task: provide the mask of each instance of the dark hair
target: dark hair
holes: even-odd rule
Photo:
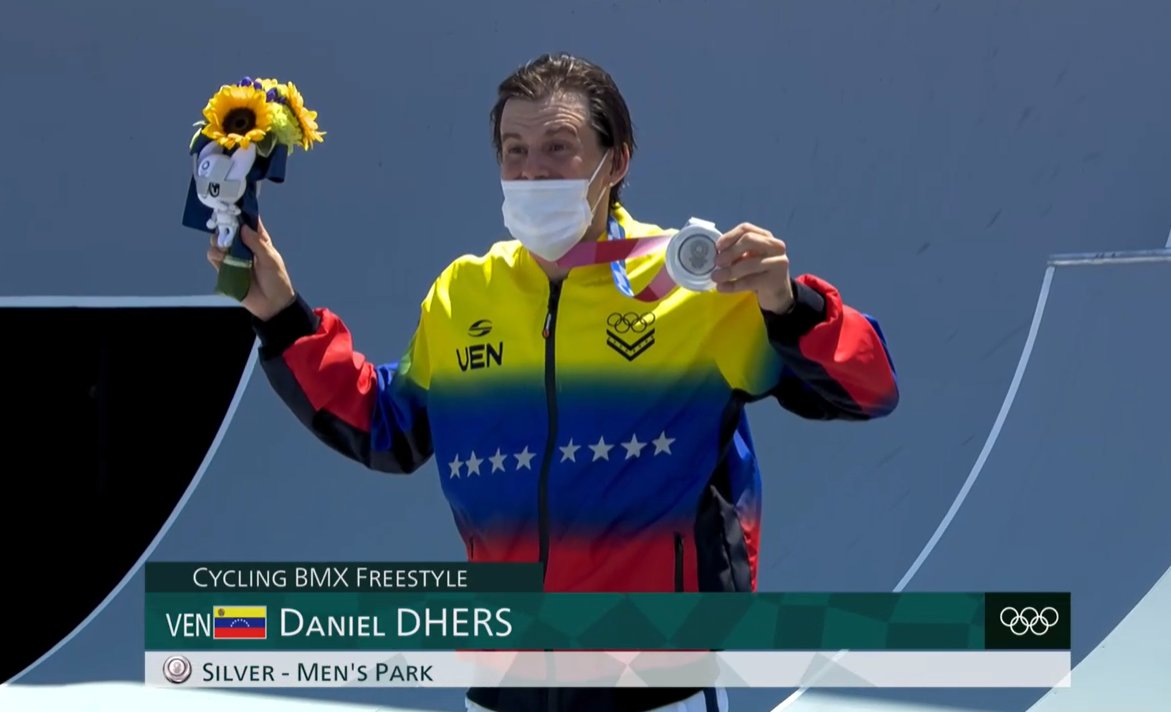
[[[500,122],[505,104],[511,98],[542,100],[560,91],[574,91],[583,93],[589,105],[590,122],[604,148],[627,147],[633,156],[635,146],[634,131],[628,107],[613,78],[603,69],[590,61],[564,53],[542,55],[521,66],[499,85],[497,100],[490,114],[493,144],[499,161],[502,157],[502,144],[500,134]],[[618,204],[623,181],[620,181],[611,188],[610,205]]]

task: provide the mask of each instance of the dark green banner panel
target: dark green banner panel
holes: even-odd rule
[[[151,593],[146,600],[146,649],[151,650],[560,650],[900,650],[1069,649],[1069,594],[996,594],[990,609],[985,594],[955,593],[872,594],[868,593],[648,594],[459,593]]]

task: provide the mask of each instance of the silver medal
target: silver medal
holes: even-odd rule
[[[666,268],[673,281],[681,287],[695,292],[710,291],[716,287],[710,276],[715,270],[717,242],[721,234],[713,223],[692,217],[669,241],[666,252]]]

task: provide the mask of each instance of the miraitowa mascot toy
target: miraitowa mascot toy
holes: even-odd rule
[[[315,142],[322,142],[325,133],[317,129],[317,112],[308,110],[294,83],[246,77],[235,84],[222,86],[203,109],[204,120],[196,123],[197,130],[189,145],[193,168],[182,225],[202,231],[214,231],[218,246],[228,251],[218,274],[215,292],[239,300],[245,299],[251,283],[252,253],[239,237],[241,223],[257,230],[259,222],[258,194],[260,181],[283,183],[288,156],[298,147],[308,151]]]

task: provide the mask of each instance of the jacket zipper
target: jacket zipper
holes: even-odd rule
[[[544,375],[546,396],[548,437],[538,483],[538,504],[539,556],[544,580],[548,571],[550,543],[548,501],[548,480],[556,446],[557,436],[557,414],[555,352],[555,337],[556,319],[561,291],[561,282],[551,282],[550,292],[542,335],[545,340],[545,371]],[[550,687],[545,691],[545,710],[556,710],[559,706],[558,688]]]
[[[544,577],[547,573],[549,558],[549,546],[548,480],[556,445],[557,435],[557,414],[555,354],[555,339],[556,319],[561,290],[561,283],[552,281],[542,335],[545,340],[545,365],[544,380],[546,396],[548,437],[538,483],[538,494],[539,557]]]
[[[681,534],[677,533],[674,535],[675,553],[675,567],[674,571],[675,585],[675,592],[684,592],[684,561],[683,538]]]

